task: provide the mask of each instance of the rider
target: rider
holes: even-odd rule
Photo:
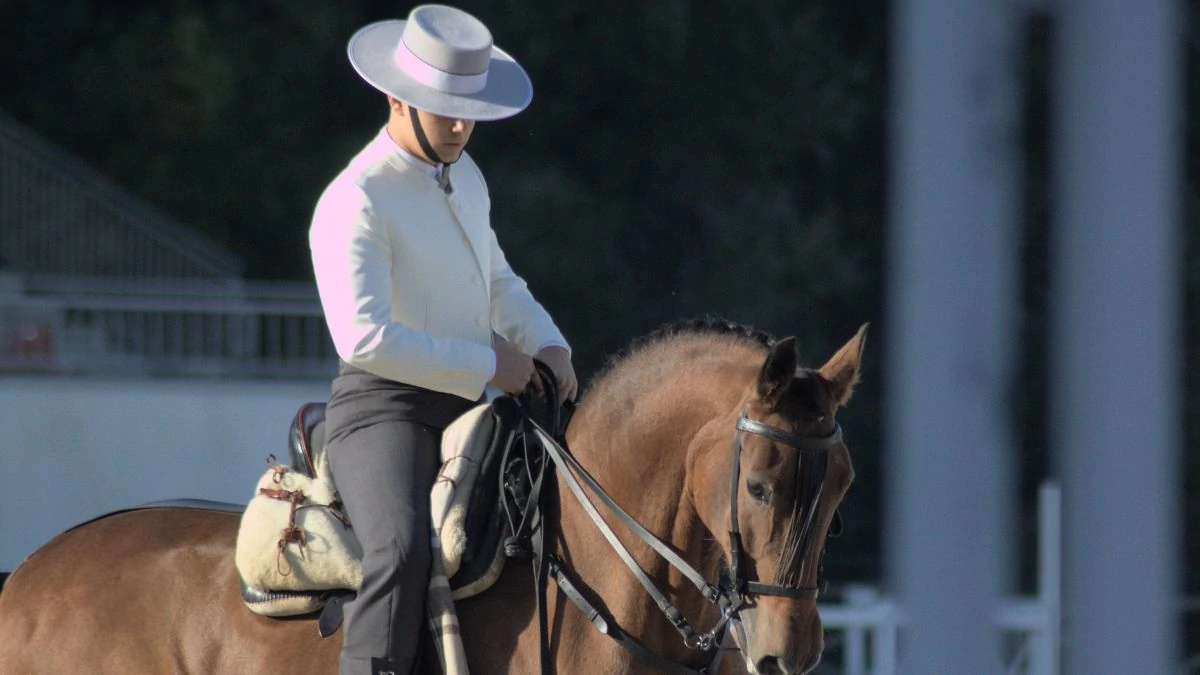
[[[328,186],[316,206],[310,232],[313,266],[325,317],[341,362],[327,408],[328,453],[332,474],[364,550],[362,585],[356,598],[346,604],[340,675],[408,674],[414,667],[430,565],[429,494],[437,471],[441,432],[450,421],[482,399],[487,383],[512,394],[538,383],[531,355],[547,364],[559,382],[560,399],[573,398],[578,387],[566,339],[507,262],[489,222],[490,198],[481,172],[464,150],[477,121],[502,119],[517,114],[529,104],[533,93],[527,73],[506,53],[493,46],[490,32],[476,17],[448,6],[426,5],[413,9],[407,20],[389,20],[362,27],[348,42],[349,59],[361,78],[386,95],[390,113],[385,126]]]

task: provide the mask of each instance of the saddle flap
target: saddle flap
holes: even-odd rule
[[[512,399],[505,397],[476,407],[459,418],[447,428],[443,438],[442,453],[444,464],[434,491],[434,519],[442,554],[443,566],[455,599],[472,596],[489,588],[502,571],[505,559],[504,542],[511,531],[502,502],[501,486],[505,469],[506,454],[516,434],[520,433],[521,411]]]
[[[439,532],[446,575],[450,578],[454,576],[464,558],[469,556],[467,546],[474,538],[477,530],[468,529],[467,520],[468,506],[474,493],[486,486],[487,480],[483,471],[483,462],[495,440],[497,426],[492,404],[481,404],[461,415],[445,429],[441,444],[442,466],[432,490],[431,503],[433,521]]]

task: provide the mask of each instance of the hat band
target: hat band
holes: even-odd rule
[[[401,40],[394,56],[396,63],[401,70],[421,84],[446,93],[463,95],[477,93],[485,88],[487,80],[487,71],[474,75],[461,75],[442,71],[428,64],[412,53],[405,43]]]

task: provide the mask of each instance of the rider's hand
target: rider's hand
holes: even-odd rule
[[[534,373],[533,359],[525,354],[514,344],[501,339],[496,339],[493,346],[496,356],[496,366],[495,373],[490,383],[510,394],[518,394],[525,389]]]
[[[534,358],[546,364],[553,373],[557,381],[559,398],[557,403],[561,405],[566,400],[575,398],[578,388],[577,378],[571,362],[570,354],[566,349],[556,346],[552,346],[541,349]],[[539,391],[544,391],[537,373],[534,373],[534,383]]]

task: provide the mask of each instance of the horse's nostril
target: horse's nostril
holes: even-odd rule
[[[767,656],[758,660],[755,666],[755,670],[758,675],[796,675],[799,671],[796,662],[775,656]]]
[[[782,675],[782,671],[780,670],[777,658],[773,656],[760,658],[755,665],[755,670],[758,675]]]

